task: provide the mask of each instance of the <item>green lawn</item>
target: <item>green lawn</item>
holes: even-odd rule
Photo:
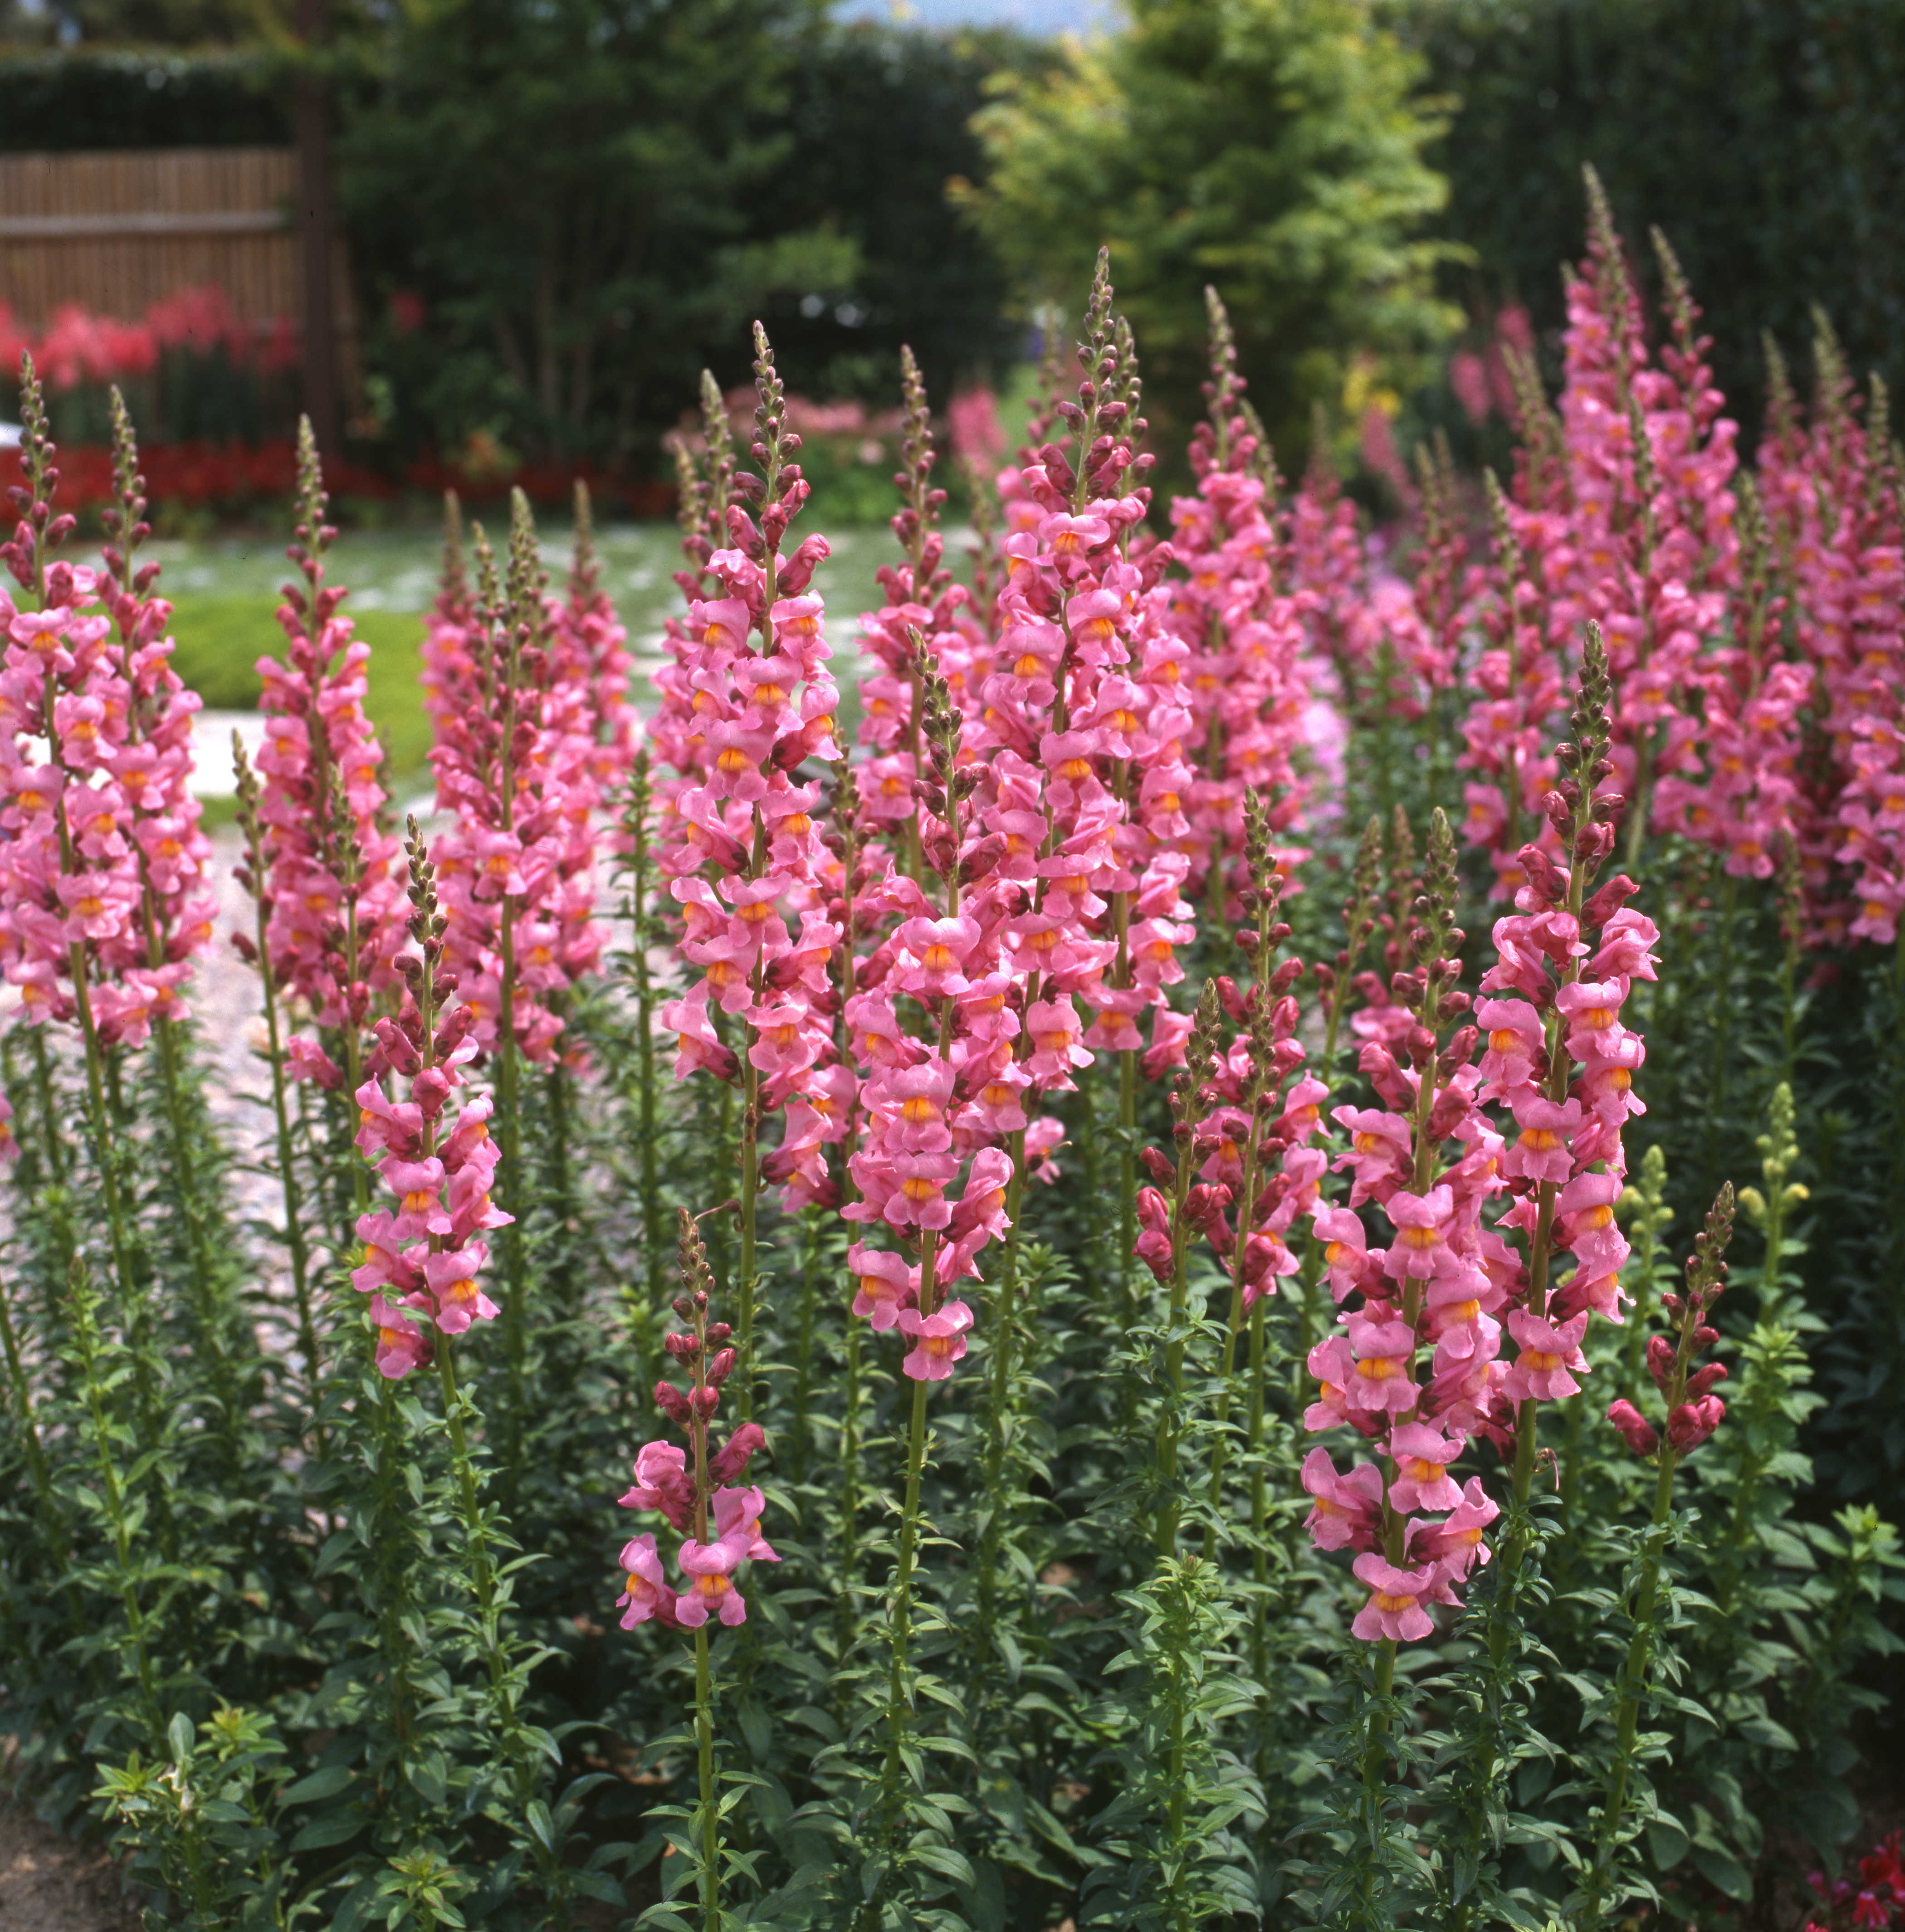
[[[291,570],[281,547],[256,539],[222,538],[201,543],[157,542],[151,551],[164,567],[158,589],[173,602],[176,668],[210,710],[245,710],[256,706],[261,687],[254,666],[261,654],[281,655],[284,639],[274,615]],[[344,608],[370,647],[367,708],[384,744],[398,790],[423,776],[431,736],[418,682],[423,616],[434,592],[441,550],[438,536],[428,530],[345,533],[328,558],[329,580],[351,586]],[[664,616],[681,603],[670,575],[680,560],[672,524],[610,526],[598,538],[605,582],[640,660],[655,656]],[[831,636],[843,685],[850,686],[853,673],[846,652],[859,614],[880,602],[875,569],[896,554],[890,534],[882,530],[850,529],[830,535],[835,549],[816,584],[829,603]],[[573,536],[566,527],[544,532],[544,555],[554,584],[562,583]]]

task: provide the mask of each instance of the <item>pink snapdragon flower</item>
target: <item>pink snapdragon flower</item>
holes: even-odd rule
[[[688,1448],[660,1441],[648,1442],[637,1454],[633,1484],[618,1500],[623,1508],[657,1510],[682,1538],[675,1559],[686,1587],[678,1592],[669,1589],[652,1533],[631,1540],[623,1551],[625,1629],[651,1618],[668,1625],[699,1630],[712,1618],[730,1628],[746,1621],[746,1603],[734,1577],[743,1563],[780,1560],[760,1528],[766,1500],[760,1488],[734,1486],[766,1438],[758,1424],[743,1424],[719,1451],[711,1450],[709,1428],[720,1406],[722,1386],[736,1363],[727,1324],[707,1320],[708,1290],[712,1280],[695,1222],[682,1210],[686,1292],[674,1305],[688,1328],[668,1334],[664,1343],[669,1358],[688,1368],[691,1385],[686,1393],[665,1381],[655,1387],[656,1404],[688,1434]]]

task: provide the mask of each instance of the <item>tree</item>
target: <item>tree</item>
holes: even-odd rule
[[[947,200],[947,182],[979,176],[985,158],[970,122],[984,100],[988,78],[1004,69],[1050,64],[1048,46],[998,30],[950,36],[855,21],[804,41],[794,80],[790,122],[794,148],[775,188],[792,202],[789,219],[836,232],[856,247],[860,264],[843,299],[824,304],[814,292],[791,289],[771,301],[769,322],[781,368],[790,382],[820,395],[856,394],[888,406],[898,395],[900,345],[914,350],[935,406],[943,405],[955,383],[1016,358],[1023,332],[1005,320],[1007,281],[990,247]]]
[[[1340,406],[1347,383],[1366,395],[1412,387],[1456,319],[1433,294],[1434,268],[1448,250],[1421,234],[1445,200],[1445,185],[1422,157],[1442,125],[1436,106],[1416,93],[1424,64],[1377,23],[1368,0],[1130,0],[1129,28],[1104,40],[1073,46],[1063,65],[1045,76],[1006,76],[976,123],[992,166],[989,180],[964,198],[1030,300],[1077,306],[1098,246],[1109,244],[1119,304],[1135,326],[1153,417],[1193,412],[1205,356],[1205,285],[1214,284],[1229,306],[1253,398],[1286,452],[1306,439],[1312,404]]]
[[[691,396],[706,340],[742,327],[753,308],[778,286],[831,291],[851,281],[858,253],[837,233],[797,229],[751,240],[746,198],[771,185],[790,145],[780,126],[800,34],[818,24],[820,0],[415,0],[391,14],[374,77],[345,107],[338,144],[340,187],[365,283],[383,304],[370,343],[399,430],[447,441],[479,431],[534,451],[626,454],[643,423]]]
[[[1718,383],[1750,428],[1765,394],[1760,332],[1770,328],[1796,358],[1811,336],[1813,304],[1828,311],[1852,366],[1905,380],[1905,39],[1898,0],[1392,0],[1397,31],[1428,57],[1435,82],[1460,100],[1445,140],[1432,153],[1451,180],[1447,231],[1472,248],[1474,267],[1461,291],[1484,314],[1508,297],[1522,302],[1551,341],[1564,322],[1558,264],[1577,255],[1585,217],[1582,164],[1600,172],[1642,280],[1654,275],[1646,228],[1658,224],[1669,236],[1702,308]]]

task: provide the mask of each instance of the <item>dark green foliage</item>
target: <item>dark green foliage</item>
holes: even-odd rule
[[[980,148],[966,127],[986,75],[1014,52],[1012,43],[963,43],[866,26],[825,29],[811,0],[676,0],[667,5],[527,7],[515,0],[464,0],[451,8],[396,14],[360,44],[360,75],[340,95],[340,184],[370,308],[366,347],[386,436],[458,453],[475,434],[515,451],[646,461],[705,362],[728,382],[746,379],[746,362],[710,346],[742,341],[750,320],[767,318],[790,386],[826,395],[886,396],[903,342],[913,344],[938,397],[1012,352],[999,320],[1002,285],[988,252],[944,200],[946,181],[977,171]]]
[[[1023,332],[1004,319],[1005,280],[989,249],[947,199],[948,184],[981,174],[984,154],[968,122],[984,102],[988,78],[1044,57],[1044,50],[1002,34],[947,38],[860,22],[802,37],[790,79],[787,119],[791,146],[752,215],[758,233],[812,229],[838,236],[854,250],[858,268],[840,289],[788,285],[766,290],[762,313],[790,386],[823,398],[854,394],[883,408],[899,387],[899,349],[912,348],[934,401],[941,404],[958,383],[1002,372],[1018,358]],[[890,464],[875,473],[882,494],[872,521],[889,514]]]
[[[1558,332],[1562,319],[1559,263],[1574,256],[1582,220],[1581,166],[1592,164],[1616,206],[1641,210],[1665,230],[1700,299],[1718,386],[1754,434],[1766,396],[1760,332],[1792,344],[1811,334],[1810,305],[1827,310],[1856,369],[1876,368],[1897,384],[1905,314],[1905,244],[1893,214],[1905,193],[1905,162],[1896,135],[1905,102],[1905,40],[1890,0],[1396,0],[1389,11],[1402,37],[1426,53],[1434,88],[1460,105],[1430,158],[1449,181],[1443,232],[1475,251],[1449,285],[1480,314],[1511,298],[1528,305],[1539,330]],[[1649,281],[1654,264],[1639,259],[1634,266]]]
[[[190,52],[106,51],[32,54],[16,50],[0,62],[0,83],[8,109],[0,121],[0,152],[63,152],[160,147],[284,145],[290,136],[284,97],[269,89],[270,69],[256,53],[200,52]],[[16,32],[25,24],[16,9],[12,21]]]

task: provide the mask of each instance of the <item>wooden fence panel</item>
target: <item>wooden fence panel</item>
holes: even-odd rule
[[[154,302],[209,284],[223,287],[238,317],[258,325],[283,316],[297,326],[302,317],[302,261],[294,220],[298,161],[291,148],[237,148],[0,155],[0,297],[28,328],[43,327],[56,308],[72,302],[124,320],[139,319]],[[349,287],[340,237],[338,277],[340,328],[349,334]]]

